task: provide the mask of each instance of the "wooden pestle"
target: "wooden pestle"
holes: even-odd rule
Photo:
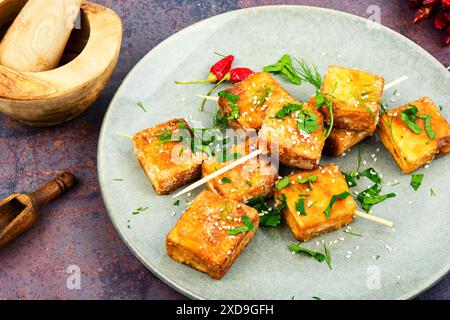
[[[76,181],[75,177],[70,173],[65,172],[31,194],[15,194],[8,197],[0,202],[0,249],[34,225],[38,217],[39,209],[51,201],[57,198],[72,189]]]
[[[29,0],[23,8],[13,23],[8,30],[0,44],[0,65],[19,71],[28,72],[38,72],[50,70],[56,68],[60,60],[70,35],[79,12],[82,0]]]

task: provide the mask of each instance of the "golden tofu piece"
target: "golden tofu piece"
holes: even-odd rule
[[[266,116],[268,109],[275,105],[282,105],[287,101],[293,99],[285,89],[281,87],[279,83],[266,72],[260,72],[252,75],[246,79],[234,85],[234,87],[225,89],[230,93],[240,98],[236,103],[239,113],[238,119],[232,119],[228,121],[231,128],[238,129],[250,129],[259,130]],[[230,102],[224,97],[219,97],[219,109],[222,116],[230,117],[232,112]]]
[[[258,229],[259,217],[257,210],[206,190],[199,194],[168,235],[166,241],[166,251],[171,258],[180,263],[186,264],[200,271],[207,273],[214,279],[221,279],[229,269],[251,240]],[[228,233],[240,227],[245,227],[245,217],[247,216],[255,228],[232,235]]]
[[[278,176],[278,169],[267,159],[262,157],[254,158],[243,164],[208,182],[206,186],[208,189],[229,199],[244,203],[257,196],[267,197],[273,195],[273,188]],[[204,161],[202,165],[202,176],[205,177],[212,174],[223,167],[235,161],[234,158],[240,158],[249,154],[258,149],[257,138],[248,138],[243,142],[232,147],[226,154],[233,156],[228,161],[224,161],[216,156],[210,158]]]
[[[287,103],[274,106],[268,110],[267,116],[259,133],[260,143],[261,148],[272,155],[278,155],[281,163],[285,165],[307,170],[315,169],[319,163],[324,145],[325,139],[323,120],[323,115],[317,110],[312,102],[303,103],[292,100]],[[305,113],[313,116],[317,121],[317,129],[309,133],[298,126],[304,121],[300,116]],[[302,105],[301,111],[295,111],[281,118],[279,115],[291,105]]]
[[[139,162],[151,183],[156,193],[161,194],[167,194],[172,192],[178,188],[200,177],[201,171],[202,155],[192,153],[190,147],[186,147],[184,143],[192,137],[193,133],[184,119],[174,119],[167,122],[142,131],[133,136],[134,153]],[[177,141],[181,137],[183,137],[184,142]]]
[[[450,152],[450,127],[446,119],[440,113],[438,109],[430,98],[425,97],[408,104],[389,111],[381,116],[379,127],[377,130],[382,142],[392,155],[402,171],[407,174],[411,173],[430,162],[438,155],[444,155]],[[421,129],[421,133],[415,134],[402,119],[401,115],[404,110],[412,108],[412,106],[416,106],[418,110],[417,116],[431,116],[430,120],[431,128],[435,133],[434,139],[430,138],[425,128],[425,120],[419,117],[416,123]]]
[[[339,168],[335,165],[330,165],[325,167],[321,167],[315,170],[295,173],[290,175],[289,178],[291,183],[283,189],[275,191],[275,199],[283,199],[283,194],[286,200],[287,208],[282,212],[295,238],[301,241],[305,241],[325,233],[339,228],[352,222],[354,216],[356,211],[356,203],[350,194],[345,200],[338,198],[331,209],[329,219],[324,213],[333,197],[341,194],[345,192],[350,192],[346,181]],[[299,183],[299,179],[307,179],[314,176],[316,180],[312,182]],[[304,212],[299,211],[299,207],[303,201]]]
[[[369,132],[374,132],[377,126],[384,86],[384,78],[370,73],[338,66],[330,66],[327,71],[323,81],[322,94],[326,97],[331,97],[333,102],[334,127],[349,130]],[[330,114],[327,106],[322,106],[321,109],[324,114],[326,123],[330,123]]]
[[[374,133],[363,132],[334,128],[328,138],[325,143],[324,151],[328,154],[337,157],[341,155],[348,150],[362,141],[366,138],[372,135]]]

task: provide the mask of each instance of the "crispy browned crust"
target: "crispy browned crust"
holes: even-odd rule
[[[180,263],[186,264],[198,270],[206,273],[215,279],[221,279],[231,267],[234,262],[251,240],[258,229],[259,221],[259,214],[255,209],[225,198],[212,192],[205,190],[199,194],[168,235],[166,241],[166,252],[174,260]],[[241,219],[242,215],[247,215],[255,226],[254,230],[232,236],[227,231],[244,225]]]
[[[271,154],[278,154],[281,163],[288,166],[296,167],[301,169],[310,170],[317,167],[321,158],[322,151],[324,144],[324,135],[323,116],[315,107],[309,103],[304,104],[304,109],[316,115],[318,119],[319,126],[318,130],[308,135],[298,130],[298,124],[295,118],[295,114],[285,117],[281,120],[275,118],[275,115],[282,109],[283,105],[276,107],[270,109],[262,127],[259,133],[260,145],[262,149]],[[302,104],[303,103],[292,100],[287,103]]]
[[[133,137],[134,153],[144,171],[151,183],[156,193],[163,195],[168,194],[180,187],[200,177],[201,171],[201,155],[196,155],[191,152],[190,148],[185,146],[182,142],[172,142],[160,144],[161,140],[157,136],[164,133],[164,129],[171,133],[179,130],[180,124],[184,124],[185,130],[181,133],[187,137],[192,137],[192,132],[188,125],[184,119],[174,119],[167,122],[142,131],[138,133]],[[184,151],[180,154],[181,148]]]
[[[256,196],[260,196],[267,197],[273,195],[273,187],[278,176],[278,171],[276,167],[271,164],[268,160],[259,157],[251,160],[244,164],[239,166],[216,178],[209,181],[206,185],[208,189],[229,199],[244,203]],[[237,153],[241,156],[245,156],[258,149],[257,138],[250,138],[229,150],[229,154]],[[202,176],[205,177],[211,174],[234,161],[232,160],[222,163],[218,163],[217,157],[212,157],[203,162],[202,167]],[[221,179],[228,178],[232,182],[226,183]]]
[[[249,129],[259,130],[266,116],[268,109],[277,104],[283,104],[287,101],[292,99],[289,93],[274,79],[267,72],[259,72],[236,84],[232,87],[225,90],[241,98],[237,103],[239,110],[239,118],[230,120],[228,122],[231,128],[248,130]],[[228,117],[231,113],[231,109],[228,102],[224,97],[219,97],[219,109],[221,114]],[[264,88],[270,88],[271,90],[266,102],[263,106],[259,107],[254,102],[261,97],[264,91]]]
[[[372,135],[372,133],[364,132],[360,132],[349,130],[334,128],[325,143],[324,151],[328,154],[337,157],[341,155],[348,150],[362,141],[366,138]]]
[[[338,66],[330,66],[327,71],[324,79],[322,91],[324,95],[333,97],[334,127],[350,130],[369,132],[374,132],[377,126],[384,86],[384,78],[370,73]],[[323,106],[321,110],[327,123],[330,123],[330,114],[327,107]],[[355,97],[364,97],[365,104],[371,111],[370,113]]]
[[[440,113],[438,109],[430,98],[425,97],[418,100],[392,110],[382,115],[377,132],[381,140],[403,172],[408,174],[413,172],[432,161],[437,156],[447,154],[450,150],[450,126],[447,121]],[[425,124],[423,119],[418,119],[417,123],[422,129],[421,134],[416,134],[410,130],[406,124],[401,118],[401,113],[406,109],[411,108],[410,104],[415,106],[419,109],[418,115],[431,115],[431,127],[436,134],[435,139],[430,139],[425,129]]]
[[[334,165],[330,165],[326,167],[321,167],[312,171],[298,172],[290,175],[291,185],[281,190],[275,190],[275,199],[282,198],[282,193],[286,196],[288,208],[283,213],[288,225],[296,239],[301,241],[305,241],[322,234],[339,228],[350,223],[355,215],[356,208],[356,204],[354,200],[351,196],[345,199],[338,199],[331,210],[330,219],[328,219],[324,213],[330,202],[333,196],[349,190],[346,181],[338,167]],[[296,203],[299,201],[300,195],[306,195],[304,202],[305,204],[306,216],[301,215],[296,209]],[[298,177],[306,178],[312,175],[316,176],[317,180],[311,184],[309,190],[307,184],[298,184]]]

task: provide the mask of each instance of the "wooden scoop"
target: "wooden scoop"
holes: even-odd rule
[[[75,177],[70,173],[65,172],[31,194],[13,194],[0,202],[0,249],[34,225],[38,216],[39,209],[68,191],[71,190],[75,183]]]
[[[0,44],[0,64],[4,66],[18,71],[37,72],[51,70],[57,67],[67,43],[81,6],[81,0],[29,0],[23,8],[7,32],[4,38]]]

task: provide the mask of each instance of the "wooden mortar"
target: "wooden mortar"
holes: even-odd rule
[[[117,63],[122,39],[122,25],[120,17],[112,10],[100,5],[84,1],[81,8],[82,29],[73,31],[58,68],[42,72],[20,72],[0,65],[0,111],[16,119],[29,125],[42,127],[60,124],[70,120],[84,111],[94,103],[107,84]],[[0,30],[11,23],[25,4],[26,0],[0,0]]]

